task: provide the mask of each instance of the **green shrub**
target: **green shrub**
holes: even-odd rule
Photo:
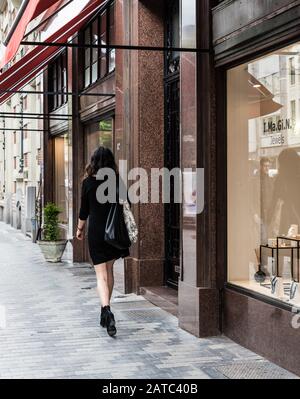
[[[59,224],[58,216],[61,212],[60,208],[55,205],[56,204],[51,203],[47,203],[45,207],[44,208],[44,223],[43,236],[45,241],[55,241],[59,240],[60,236],[59,228],[58,224]]]

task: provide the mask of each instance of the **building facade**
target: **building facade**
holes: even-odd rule
[[[299,7],[291,1],[282,1],[272,5],[253,1],[211,1],[177,0],[164,2],[143,0],[139,1],[110,1],[74,39],[79,48],[67,49],[67,61],[57,60],[59,66],[66,62],[67,78],[59,72],[59,81],[51,71],[44,78],[44,85],[57,84],[86,95],[45,101],[45,112],[73,114],[72,121],[65,125],[50,126],[51,133],[45,141],[45,198],[65,204],[66,231],[71,239],[76,227],[80,201],[80,187],[84,169],[94,148],[101,143],[114,151],[117,160],[128,160],[128,170],[140,166],[150,173],[151,168],[181,168],[185,175],[182,204],[149,203],[142,201],[133,207],[140,231],[139,240],[124,263],[125,291],[144,295],[155,303],[177,315],[180,327],[199,337],[224,334],[296,373],[300,373],[299,354],[296,343],[300,332],[293,324],[298,299],[299,281],[299,217],[297,199],[299,143],[299,78],[298,29]],[[197,214],[195,210],[195,168],[204,168],[204,212]],[[146,46],[148,50],[80,48],[81,43]],[[87,244],[73,240],[73,260],[88,261]],[[199,48],[197,52],[158,51],[147,47]],[[284,239],[293,229],[294,244]],[[273,246],[281,236],[279,249]]]
[[[300,10],[298,2],[288,1],[269,2],[228,0],[222,2],[213,9],[213,42],[215,57],[217,114],[217,207],[218,211],[217,234],[217,267],[222,295],[222,331],[232,339],[299,374],[300,368],[300,354],[298,349],[299,329],[297,312],[299,312],[299,207],[298,195],[299,185],[300,102],[299,81],[299,22]]]
[[[27,234],[32,234],[32,220],[36,215],[36,203],[38,199],[41,185],[42,159],[43,119],[38,119],[37,114],[42,114],[42,104],[43,98],[42,94],[34,95],[16,93],[5,103],[0,106],[0,128],[1,135],[0,158],[0,219]],[[3,43],[14,21],[21,2],[15,1],[1,1],[0,27],[0,41]],[[42,91],[42,75],[39,75],[23,88],[24,92],[37,91]],[[8,68],[23,57],[32,48],[29,46],[23,46],[6,68]],[[32,34],[31,38],[38,39],[39,32]]]
[[[45,93],[42,103],[44,117],[42,192],[43,204],[51,200],[61,207],[61,232],[72,244],[71,258],[77,262],[89,261],[87,242],[74,239],[80,207],[81,184],[85,167],[94,149],[101,144],[111,148],[118,160],[127,161],[127,168],[132,171],[129,184],[138,179],[144,183],[140,201],[132,206],[139,228],[139,241],[132,247],[130,257],[124,260],[124,292],[141,294],[178,317],[179,326],[198,337],[207,337],[224,333],[237,342],[300,375],[299,333],[297,312],[300,305],[300,215],[298,199],[300,168],[300,134],[299,25],[300,7],[297,2],[289,0],[266,2],[251,0],[200,1],[192,0],[112,0],[104,2],[95,15],[71,38],[72,45],[66,44],[45,69],[41,84]],[[154,168],[180,168],[183,173],[182,203],[149,202],[150,181],[133,173],[136,167],[143,168],[149,177]],[[204,210],[197,213],[198,197],[195,173],[197,168],[204,170]],[[97,48],[98,44],[113,46]]]

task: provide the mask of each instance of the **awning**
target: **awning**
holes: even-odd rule
[[[23,38],[28,24],[35,18],[54,4],[58,2],[58,0],[29,0],[22,11],[22,16],[16,17],[17,21],[17,26],[13,28],[13,32],[9,39],[9,41],[7,44],[0,62],[0,70],[14,57],[18,50],[21,42]]]
[[[246,73],[247,85],[248,114],[248,119],[253,119],[266,116],[275,113],[281,109],[282,109],[283,105],[278,103],[274,100],[274,95],[269,91],[265,85],[264,85],[257,79],[251,74],[247,71],[243,71]]]
[[[0,104],[2,104],[14,94],[2,92],[8,90],[18,90],[32,80],[38,72],[42,70],[44,66],[48,64],[51,59],[61,50],[61,46],[40,46],[42,45],[36,47],[6,71],[0,75]],[[45,40],[45,43],[63,42],[68,40],[71,36],[75,34],[88,19],[92,17],[96,10],[100,7],[104,0],[94,0],[89,3],[77,16],[72,19],[65,25]]]

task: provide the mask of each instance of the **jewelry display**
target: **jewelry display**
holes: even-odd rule
[[[274,275],[271,279],[271,293],[274,295],[276,291],[276,287],[278,282],[278,278],[275,276]]]
[[[262,287],[270,292],[272,296],[280,300],[291,301],[300,305],[300,242],[299,225],[291,225],[287,236],[283,235],[268,239],[266,245],[260,245],[260,248],[255,250],[257,262],[257,271],[253,272],[255,281]],[[267,255],[267,263],[263,262]],[[267,276],[269,276],[270,280],[266,282]]]
[[[291,225],[287,235],[288,237],[295,238],[297,237],[299,231],[297,230],[299,229],[298,225],[292,224],[294,225]]]
[[[277,243],[277,239],[275,238],[272,238],[268,239],[268,246],[271,247],[276,247]]]
[[[300,240],[296,238],[290,237],[279,236],[277,238],[278,242],[280,240],[283,242],[287,242],[286,247],[284,248],[292,250],[291,251],[290,261],[291,279],[294,281],[300,282]],[[297,276],[295,276],[294,270],[294,266],[295,254],[296,252],[296,264]],[[298,233],[298,225],[292,225],[290,230],[294,229],[293,230]],[[279,252],[280,248],[277,248],[277,265],[279,265]]]
[[[274,276],[271,280],[271,290],[272,294],[276,296],[278,298],[283,299],[285,295],[284,288],[283,280],[281,277]]]
[[[300,287],[299,283],[298,283],[294,281],[291,286],[290,291],[290,300],[298,304],[300,304]]]
[[[267,269],[268,273],[270,276],[275,275],[275,258],[273,257],[268,257],[268,262]]]
[[[258,271],[255,273],[254,277],[256,282],[261,283],[263,283],[266,279],[266,274],[262,271],[261,266],[261,251],[260,251],[257,249],[255,249],[255,251],[258,267]]]
[[[276,237],[276,245],[274,245],[274,239],[272,238],[268,239],[268,245],[261,245],[259,255],[256,253],[259,260],[259,271],[263,271],[261,263],[263,259],[262,252],[266,250],[271,251],[271,260],[269,256],[267,266],[263,266],[267,269],[269,275],[270,274],[281,278],[283,274],[293,281],[300,282],[300,239],[291,237],[281,236]],[[286,251],[290,249],[290,257],[286,256],[284,261],[283,270],[278,270],[280,269],[280,251]],[[298,226],[292,225],[294,232],[297,231]],[[256,280],[257,282],[261,282],[258,275]],[[286,253],[283,252],[284,256]]]
[[[291,285],[290,290],[290,300],[293,300],[295,298],[297,289],[298,289],[298,284],[295,282],[294,281]]]
[[[283,265],[282,276],[286,279],[291,279],[293,273],[291,267],[291,258],[286,256],[285,255]]]
[[[295,239],[297,239],[297,234],[298,236],[299,229],[298,225],[293,224],[295,225],[291,225],[288,232],[287,237]],[[291,241],[290,244],[291,246],[296,247],[297,247],[297,242],[293,241]]]

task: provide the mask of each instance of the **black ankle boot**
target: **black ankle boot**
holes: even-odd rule
[[[104,307],[101,306],[101,310],[100,321],[100,325],[103,327],[105,327],[105,318],[104,311]]]
[[[115,321],[114,316],[110,309],[110,306],[105,306],[104,309],[104,315],[105,325],[107,328],[107,332],[109,336],[114,336],[116,333]]]

